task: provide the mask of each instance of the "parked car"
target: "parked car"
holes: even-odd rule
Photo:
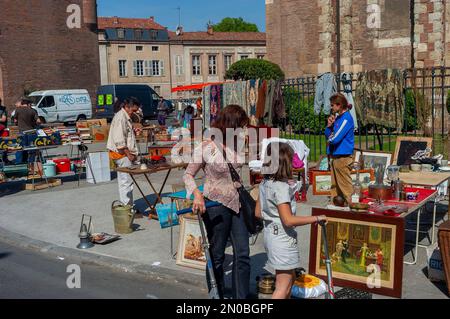
[[[38,115],[42,123],[50,123],[61,122],[65,123],[74,122],[81,120],[92,119],[92,104],[90,96],[87,90],[49,90],[47,91],[39,91],[31,93],[28,97],[32,102],[32,106],[38,113]]]
[[[150,86],[139,84],[114,84],[110,85],[100,86],[97,92],[97,104],[95,112],[95,118],[101,118],[112,119],[114,116],[114,111],[113,106],[117,97],[121,102],[128,98],[133,97],[137,98],[142,105],[142,108],[144,119],[154,119],[157,115],[157,108],[160,97]],[[169,114],[175,110],[172,102],[168,100],[165,100],[169,107]]]

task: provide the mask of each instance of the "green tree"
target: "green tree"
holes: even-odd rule
[[[213,25],[213,30],[216,32],[259,32],[257,25],[252,23],[249,23],[245,21],[241,18],[233,18],[227,17],[217,24]]]
[[[239,80],[250,80],[255,79],[272,80],[281,80],[285,77],[284,73],[278,65],[268,61],[260,59],[245,59],[237,62],[232,65],[226,73],[225,76],[226,79]]]

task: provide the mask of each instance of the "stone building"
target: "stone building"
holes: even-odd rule
[[[121,84],[125,83],[142,84],[147,84],[154,88],[157,93],[166,97],[170,97],[171,83],[169,37],[169,33],[166,28],[155,22],[154,18],[144,19],[134,19],[114,17],[108,18],[101,17],[98,19],[99,25],[99,41],[101,72],[101,81],[102,85],[109,84]]]
[[[236,61],[247,58],[266,58],[266,42],[264,33],[250,32],[213,32],[212,28],[202,32],[172,32],[157,23],[153,17],[149,19],[134,19],[114,17],[106,18],[100,17],[99,22],[99,37],[101,76],[101,84],[144,83],[149,85],[159,94],[167,98],[191,98],[195,96],[195,91],[189,91],[172,93],[172,88],[210,82],[223,82],[226,70]]]
[[[100,82],[99,73],[99,60],[97,34],[97,21],[96,0],[60,0],[56,1],[48,0],[35,1],[31,0],[20,0],[16,1],[0,1],[0,97],[4,99],[4,103],[10,110],[18,98],[33,90],[62,89],[88,89],[93,99],[95,97],[96,89]]]
[[[450,25],[450,1],[439,0],[340,0],[340,40],[341,70],[347,72],[356,72],[375,69],[443,66],[450,64]],[[337,70],[337,0],[266,0],[268,60],[280,64],[288,77],[296,77],[304,75],[313,75]]]
[[[225,73],[232,64],[242,59],[252,58],[265,59],[267,54],[266,47],[266,37],[265,33],[255,32],[214,32],[210,26],[206,32],[180,32],[177,34],[171,31],[170,36],[172,72],[172,87],[187,86],[201,83],[222,82],[225,80]],[[180,92],[173,98],[187,98],[192,97],[194,92]]]

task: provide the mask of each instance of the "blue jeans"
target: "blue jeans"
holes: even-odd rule
[[[232,291],[233,299],[247,299],[249,295],[250,277],[250,261],[249,234],[241,215],[238,215],[228,208],[223,206],[209,208],[203,218],[207,232],[210,245],[210,251],[220,295],[222,299],[224,295],[224,272],[225,250],[229,237],[231,240],[233,251]],[[208,286],[209,284],[209,276],[207,271]]]
[[[158,115],[158,122],[160,126],[165,126],[166,124],[166,118],[168,118],[164,115]]]

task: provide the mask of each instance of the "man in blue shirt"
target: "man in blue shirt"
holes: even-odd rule
[[[351,196],[353,191],[353,187],[351,175],[351,166],[353,162],[354,144],[354,132],[355,126],[354,121],[349,111],[350,107],[347,100],[343,94],[337,93],[330,98],[332,115],[329,117],[327,126],[325,133],[328,143],[327,152],[331,159],[331,172],[332,180],[331,193],[332,199],[339,196],[346,200],[347,204],[351,203]]]

